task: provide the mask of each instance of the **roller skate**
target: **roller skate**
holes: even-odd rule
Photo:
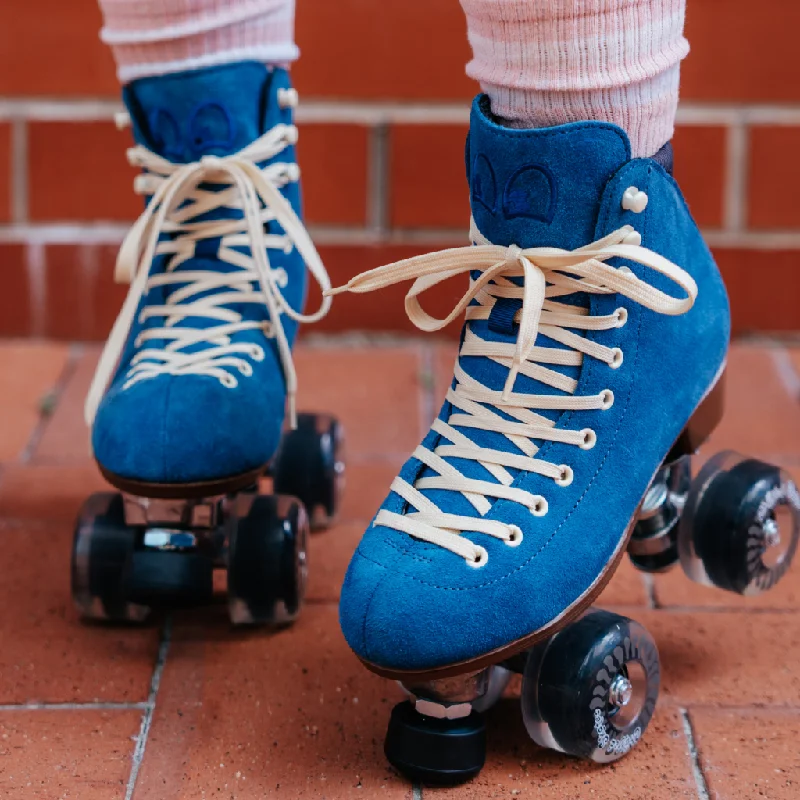
[[[401,281],[415,280],[406,298],[407,315],[421,330],[434,331],[466,313],[452,385],[430,431],[402,469],[350,562],[340,600],[340,620],[347,642],[370,671],[400,682],[410,697],[392,712],[385,744],[387,758],[400,772],[425,783],[457,783],[477,775],[485,760],[484,712],[499,698],[510,673],[522,673],[522,709],[528,732],[538,744],[601,762],[617,759],[637,744],[654,710],[659,686],[658,651],[650,635],[632,620],[591,607],[628,550],[639,569],[660,570],[680,561],[692,578],[747,595],[768,588],[785,572],[797,546],[800,517],[797,489],[780,469],[729,454],[711,460],[692,482],[689,458],[712,432],[722,413],[723,378],[729,339],[729,304],[720,275],[671,175],[671,148],[667,146],[652,159],[632,159],[627,136],[612,124],[590,122],[537,130],[507,129],[494,123],[486,96],[474,102],[467,148],[473,245],[413,258],[359,275],[337,291],[369,292]],[[426,290],[455,276],[469,277],[469,288],[444,320],[427,315],[419,300]]]
[[[293,110],[297,100],[286,71],[248,62],[135,81],[124,89],[124,98],[136,143],[127,156],[141,171],[134,188],[146,198],[146,208],[122,243],[115,277],[131,286],[99,362],[85,405],[94,454],[101,473],[117,491],[95,494],[85,502],[76,524],[72,563],[72,594],[82,615],[93,620],[142,621],[153,609],[209,602],[214,595],[214,569],[226,568],[229,612],[233,624],[285,624],[295,620],[305,595],[308,529],[325,527],[335,517],[343,484],[342,429],[334,418],[323,414],[295,413],[296,378],[291,349],[299,323],[317,321],[328,311],[329,299],[314,314],[303,315],[307,269],[324,291],[330,281],[301,221]],[[272,481],[272,493],[265,492],[265,476]]]

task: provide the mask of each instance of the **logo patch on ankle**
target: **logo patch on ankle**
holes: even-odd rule
[[[534,219],[550,225],[555,215],[557,196],[557,185],[554,175],[545,165],[531,164],[520,167],[514,172],[506,183],[503,194],[503,215],[507,220],[521,217]]]
[[[184,122],[178,121],[172,112],[162,107],[156,107],[151,111],[148,121],[152,140],[156,151],[168,159],[177,162],[195,160],[215,152],[227,153],[233,148],[235,141],[235,122],[226,106],[217,101],[208,101],[199,104],[193,109]]]

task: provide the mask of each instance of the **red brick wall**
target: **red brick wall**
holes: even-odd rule
[[[303,54],[294,74],[302,97],[300,158],[304,173],[308,220],[335,284],[358,271],[422,250],[463,242],[468,215],[462,156],[468,104],[477,87],[462,74],[469,52],[458,0],[298,0],[298,38]],[[123,157],[129,134],[117,132],[110,120],[118,100],[111,56],[96,38],[101,19],[94,0],[4,0],[0,5],[0,271],[0,334],[101,339],[113,319],[125,289],[113,286],[111,274],[116,245],[140,206],[130,190],[132,174]],[[683,99],[676,138],[677,175],[726,275],[738,332],[800,330],[800,65],[793,37],[800,24],[800,5],[794,0],[689,0],[688,33],[693,49],[683,72]],[[322,329],[406,329],[401,288],[379,296],[340,299]]]

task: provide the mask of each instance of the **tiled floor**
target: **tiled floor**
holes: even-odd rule
[[[0,488],[0,799],[161,800],[220,798],[460,797],[797,799],[800,789],[800,565],[770,594],[748,601],[694,586],[679,571],[647,581],[625,562],[601,600],[643,622],[657,639],[662,658],[663,686],[657,715],[641,745],[614,766],[598,767],[536,748],[526,737],[517,704],[505,699],[490,717],[488,767],[469,787],[446,791],[410,786],[388,767],[381,752],[385,725],[398,688],[361,669],[339,633],[335,601],[348,557],[402,459],[414,447],[437,405],[451,367],[454,345],[412,341],[362,347],[339,342],[305,344],[298,356],[303,405],[337,413],[348,429],[348,491],[340,525],[312,539],[310,599],[298,624],[278,634],[232,632],[221,608],[179,613],[142,630],[81,625],[69,599],[69,557],[73,516],[85,495],[103,486],[91,460],[80,409],[97,351],[79,346],[8,343],[1,345]],[[706,452],[729,447],[781,463],[800,475],[800,349],[742,343],[731,352],[727,416]]]

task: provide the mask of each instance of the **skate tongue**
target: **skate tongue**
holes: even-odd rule
[[[262,64],[251,61],[137,80],[124,88],[123,97],[132,119],[135,140],[174,163],[194,162],[205,155],[226,156],[241,150],[261,135],[265,129],[264,120],[267,90],[272,73]]]
[[[630,159],[630,145],[625,132],[610,123],[584,122],[550,128],[530,129],[512,129],[493,122],[488,98],[481,94],[473,103],[467,151],[467,167],[473,216],[480,232],[494,244],[525,247],[546,246],[574,249],[594,241],[597,218],[603,191],[611,176]]]

